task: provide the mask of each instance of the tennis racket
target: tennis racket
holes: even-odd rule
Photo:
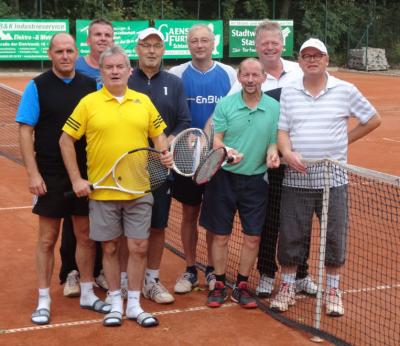
[[[166,180],[169,174],[169,169],[161,163],[161,157],[162,153],[152,148],[147,147],[145,148],[138,148],[125,153],[117,159],[112,167],[103,178],[90,185],[90,190],[102,189],[115,190],[125,192],[131,194],[144,194],[155,190],[161,186]],[[74,192],[72,191],[65,193],[65,197],[73,196]]]
[[[203,162],[201,162],[195,173],[193,177],[194,182],[198,185],[204,184],[210,181],[212,177],[216,174],[223,164],[227,163],[231,163],[235,160],[235,156],[228,156],[227,151],[225,147],[219,147],[219,148],[211,150]]]
[[[200,163],[204,160],[209,150],[209,141],[207,136],[201,129],[195,128],[189,128],[179,133],[174,139],[171,144],[170,151],[172,155],[173,159],[172,169],[179,174],[186,177],[192,177]]]

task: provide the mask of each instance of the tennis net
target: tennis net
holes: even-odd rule
[[[354,166],[325,160],[308,165],[307,175],[295,174],[286,170],[283,180],[283,189],[279,179],[270,182],[274,185],[270,199],[271,204],[268,208],[267,228],[279,227],[281,220],[299,230],[304,230],[297,242],[301,251],[296,256],[290,246],[283,255],[284,261],[294,261],[284,264],[293,266],[303,260],[308,266],[308,271],[318,288],[318,294],[314,296],[296,294],[296,304],[281,314],[270,310],[270,302],[277,294],[282,275],[279,270],[275,276],[275,288],[271,298],[258,298],[260,307],[274,317],[285,323],[311,333],[339,345],[400,345],[400,339],[400,209],[400,177],[392,176]],[[326,277],[324,259],[331,268],[342,263],[345,252],[345,261],[340,270],[340,286],[344,308],[344,316],[336,317],[326,316],[325,307]],[[237,274],[242,238],[240,221],[236,215],[230,242],[227,275],[229,282],[234,282]],[[181,219],[181,206],[177,203],[173,203],[170,219],[169,229],[166,233],[168,246],[182,256],[182,248],[179,231]],[[269,271],[266,254],[271,253],[275,256],[272,244],[264,234],[262,241],[258,267],[265,273]],[[205,230],[200,228],[197,256],[199,267],[204,269],[207,259]],[[255,291],[260,277],[256,266],[249,277],[250,286]],[[300,211],[294,212],[294,203],[301,206]],[[309,220],[311,224],[311,233],[306,232]],[[282,191],[282,208],[280,203]],[[308,220],[306,214],[311,215]]]
[[[21,97],[21,92],[18,91],[0,83],[0,154],[21,163],[22,161],[18,143],[18,126],[15,120],[15,116]]]

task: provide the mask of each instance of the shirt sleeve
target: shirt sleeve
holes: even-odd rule
[[[17,122],[35,127],[38,122],[40,113],[40,107],[39,102],[38,91],[34,80],[31,80],[27,85],[22,95],[21,99],[16,115],[16,122]]]
[[[78,104],[71,115],[69,117],[63,127],[62,130],[77,140],[78,140],[85,134],[86,130],[88,114],[86,102],[84,97]]]
[[[223,110],[223,101],[222,103],[221,101],[217,103],[212,119],[214,124],[215,130],[215,132],[225,132],[227,129],[227,120]]]
[[[156,108],[149,98],[147,98],[147,108],[149,112],[149,129],[148,136],[151,138],[156,137],[162,134],[165,128],[167,127],[161,116]]]
[[[354,85],[352,85],[350,95],[350,113],[356,117],[363,124],[367,123],[377,112],[375,108],[372,105],[361,93]]]
[[[280,102],[280,114],[278,124],[278,128],[279,130],[283,130],[289,132],[289,123],[287,107],[287,94],[288,89],[287,88],[283,88],[281,93]]]

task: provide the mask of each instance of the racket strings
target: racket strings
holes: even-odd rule
[[[113,173],[116,184],[123,189],[130,191],[147,192],[154,190],[163,184],[168,174],[168,169],[160,162],[160,155],[157,151],[145,150],[139,150],[130,153],[120,160],[120,161],[115,168]]]
[[[194,179],[197,184],[202,184],[209,181],[219,169],[224,161],[226,157],[226,152],[225,148],[220,147],[220,148],[210,151],[208,155],[205,160],[201,163],[196,172]]]
[[[209,148],[207,136],[200,130],[194,130],[192,131],[186,132],[178,138],[176,139],[173,150],[173,157],[175,169],[178,173],[187,176],[192,176],[196,170],[198,166],[205,158],[208,152]]]

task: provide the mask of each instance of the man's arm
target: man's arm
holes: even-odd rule
[[[243,154],[239,153],[236,149],[228,147],[223,143],[224,136],[224,132],[216,132],[214,136],[214,142],[213,147],[215,148],[226,147],[228,156],[234,157],[234,160],[229,164],[236,164],[240,162],[243,158]]]
[[[270,168],[278,168],[280,164],[280,160],[278,152],[277,146],[274,142],[274,144],[270,144],[267,151],[266,162],[267,167]]]
[[[376,114],[368,120],[365,124],[359,123],[358,124],[358,125],[348,132],[348,144],[350,144],[354,142],[363,137],[378,127],[381,123],[381,118],[379,114]]]
[[[63,133],[60,138],[59,142],[64,163],[70,178],[72,184],[73,190],[77,197],[81,197],[88,196],[90,192],[90,183],[86,180],[82,178],[80,172],[77,161],[76,152],[74,144],[76,140],[71,136],[64,132]]]
[[[33,194],[38,196],[46,194],[47,190],[46,185],[40,173],[35,159],[34,144],[33,136],[34,128],[33,126],[28,125],[20,123],[19,126],[19,140],[20,144],[21,152],[25,166],[28,176],[29,181],[28,183],[29,191]]]
[[[162,152],[161,159],[161,163],[167,167],[172,167],[172,164],[173,160],[172,155],[168,150],[168,143],[167,138],[163,132],[161,135],[155,137],[151,137],[151,139],[154,145],[155,149]]]
[[[277,140],[279,152],[282,154],[284,161],[292,168],[297,171],[304,173],[306,172],[306,166],[301,160],[301,155],[293,151],[292,152],[292,148],[290,138],[288,132],[283,130],[278,130],[278,140]]]

